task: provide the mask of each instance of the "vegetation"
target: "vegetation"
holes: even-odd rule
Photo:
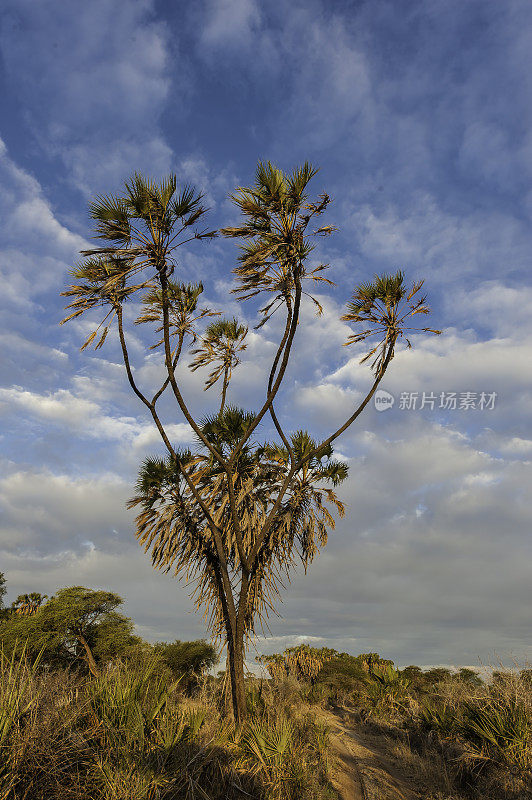
[[[3,599],[7,591],[5,584],[6,583],[4,574],[0,571],[0,620],[4,615],[5,611],[4,606]]]
[[[136,173],[121,195],[96,198],[89,208],[102,247],[83,252],[84,260],[72,270],[73,283],[64,294],[71,299],[67,321],[103,307],[104,318],[81,347],[102,346],[115,319],[129,386],[149,412],[169,453],[166,459],[149,459],[140,469],[137,493],[130,504],[142,508],[137,518],[137,535],[156,567],[194,580],[196,604],[207,611],[213,634],[227,645],[233,712],[237,723],[245,719],[244,655],[248,639],[275,602],[284,578],[299,559],[306,566],[326,542],[327,530],[335,526],[331,510],[344,514],[334,489],[347,475],[347,466],[333,460],[333,442],[358,418],[372,397],[393,358],[397,342],[409,332],[411,317],[429,312],[418,283],[407,289],[402,272],[376,277],[375,281],[356,287],[343,319],[357,327],[345,345],[361,345],[369,338],[378,337],[363,360],[370,359],[374,377],[371,388],[357,408],[346,411],[346,422],[320,442],[304,431],[286,433],[273,407],[291,359],[303,299],[308,296],[321,314],[320,301],[305,290],[311,285],[323,287],[332,282],[324,276],[327,264],[308,265],[316,238],[331,235],[335,227],[319,222],[331,202],[326,193],[311,202],[307,187],[317,172],[307,163],[287,174],[270,164],[258,163],[254,185],[238,189],[231,197],[242,217],[241,224],[221,229],[220,234],[241,243],[233,291],[240,300],[257,299],[260,329],[277,311],[283,315],[282,332],[267,380],[261,408],[254,412],[226,404],[230,381],[246,347],[247,327],[234,318],[213,321],[201,335],[197,323],[215,312],[197,307],[203,285],[186,285],[175,279],[178,248],[189,242],[212,238],[218,233],[195,227],[206,214],[199,194],[189,186],[179,192],[174,174],[158,184]],[[128,345],[126,303],[139,299],[143,309],[135,323],[154,326],[150,348],[160,351],[164,373],[158,386],[145,389],[137,385]],[[177,368],[190,345],[194,345],[188,365],[193,370],[209,367],[206,390],[221,382],[221,399],[218,414],[202,419],[193,416],[182,393]],[[174,445],[157,409],[157,402],[168,388],[199,445],[195,451],[182,451]],[[253,438],[268,414],[279,439],[263,445]]]
[[[291,715],[280,707],[274,689],[264,689],[262,711],[251,714],[247,724],[237,729],[218,711],[217,685],[212,691],[205,687],[192,698],[180,692],[173,681],[147,661],[141,670],[117,663],[109,672],[85,681],[61,672],[40,673],[19,660],[16,664],[19,691],[0,717],[0,746],[2,761],[0,772],[0,794],[1,800],[78,798],[82,800],[157,800],[164,798],[228,800],[249,796],[266,800],[287,800],[305,797],[314,800],[332,798],[322,737],[304,715]],[[9,683],[10,662],[2,664],[0,695],[13,690],[13,680]]]
[[[261,800],[288,800],[303,797],[318,800],[332,798],[324,733],[305,714],[305,708],[297,712],[278,695],[275,687],[250,679],[246,688],[250,720],[240,727],[226,720],[224,705],[224,681],[205,674],[218,661],[215,649],[205,641],[161,643],[152,646],[136,638],[134,648],[117,655],[117,638],[108,618],[122,601],[115,594],[77,588],[60,590],[32,614],[18,613],[24,603],[15,603],[0,625],[0,800],[75,798],[97,800],[230,799],[251,796]],[[80,646],[74,642],[73,630],[82,630],[94,652],[94,670],[88,660],[75,655]],[[13,645],[13,625],[22,637]],[[68,608],[72,617],[68,625],[64,624]]]
[[[0,639],[5,653],[11,653],[23,648],[28,657],[34,658],[39,654],[45,664],[64,667],[76,665],[95,676],[99,674],[99,665],[118,657],[126,656],[140,645],[140,639],[132,634],[133,624],[128,618],[115,611],[123,602],[119,596],[111,592],[90,590],[83,587],[70,587],[59,590],[56,595],[44,602],[44,596],[37,593],[19,596],[8,615],[0,625]]]
[[[38,608],[30,614],[19,610],[29,604],[25,595],[11,606],[0,623],[0,800],[88,798],[98,800],[230,799],[250,795],[260,800],[335,799],[331,781],[337,769],[330,742],[330,709],[347,715],[348,724],[379,739],[382,754],[397,760],[412,789],[427,800],[479,800],[486,797],[510,800],[526,800],[532,791],[532,670],[495,672],[488,684],[471,668],[423,670],[413,665],[400,670],[376,653],[351,654],[301,645],[260,659],[271,678],[245,678],[246,722],[237,724],[225,715],[225,673],[207,674],[217,662],[216,649],[205,641],[149,644],[131,634],[131,621],[115,612],[122,599],[112,593],[73,587],[60,590],[45,602],[37,592],[27,596]],[[80,629],[93,653],[95,671],[74,636]],[[13,645],[14,625],[20,636]]]
[[[185,642],[178,640],[171,643],[162,642],[154,645],[155,652],[170,671],[175,679],[182,680],[186,675],[187,689],[197,684],[198,680],[217,663],[218,657],[215,647],[204,640]]]
[[[531,670],[494,671],[489,682],[483,681],[478,672],[466,667],[456,670],[441,668],[423,669],[413,665],[400,669],[376,653],[356,655],[304,647],[316,661],[324,654],[321,668],[311,679],[288,669],[291,653],[301,648],[294,648],[261,659],[279,685],[292,680],[290,691],[299,693],[300,701],[305,700],[344,713],[349,725],[380,742],[381,751],[405,778],[406,785],[427,800],[480,800],[487,797],[499,800],[528,800],[532,795],[532,695]]]

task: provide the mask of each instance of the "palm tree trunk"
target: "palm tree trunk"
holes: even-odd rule
[[[245,698],[244,670],[243,663],[244,652],[243,643],[243,636],[233,635],[232,631],[227,643],[228,649],[227,659],[229,664],[229,678],[234,722],[237,726],[241,725],[245,718],[246,713]]]
[[[244,649],[243,634],[236,636],[235,649],[235,696],[238,725],[245,721],[246,715],[245,681],[244,674]]]
[[[245,719],[246,715],[245,680],[244,673],[244,662],[245,650],[244,646],[245,628],[245,617],[248,603],[249,583],[249,574],[243,569],[240,588],[239,598],[234,637],[234,642],[232,658],[234,662],[232,670],[232,680],[234,675],[233,694],[233,699],[235,722],[240,725]]]
[[[223,693],[223,705],[225,713],[229,718],[233,714],[232,693],[231,668],[229,656],[229,652],[227,649],[225,671]]]

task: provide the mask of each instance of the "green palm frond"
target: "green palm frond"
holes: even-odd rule
[[[189,365],[190,371],[195,371],[201,367],[214,366],[205,383],[205,389],[211,388],[222,377],[224,378],[223,391],[224,392],[235,368],[240,362],[239,353],[243,352],[247,347],[245,340],[248,333],[248,326],[241,325],[236,318],[228,319],[224,318],[211,323],[207,328],[202,338],[199,346],[190,352],[195,357]]]
[[[326,264],[307,272],[305,263],[313,249],[311,237],[332,232],[333,226],[326,226],[310,234],[305,231],[312,217],[323,214],[329,202],[328,195],[322,195],[317,203],[308,203],[306,194],[309,182],[317,171],[307,161],[303,166],[295,168],[290,175],[268,162],[259,162],[253,187],[240,187],[232,196],[232,200],[239,208],[244,218],[242,225],[223,228],[221,232],[224,236],[244,240],[240,246],[239,264],[233,271],[237,280],[237,287],[233,290],[241,300],[266,292],[274,297],[261,309],[262,319],[260,324],[264,324],[281,304],[293,304],[296,286],[306,277],[316,282],[327,280],[318,273],[326,268]]]
[[[187,335],[194,343],[198,337],[197,328],[197,322],[206,317],[217,316],[220,312],[215,312],[207,307],[198,309],[198,301],[203,291],[203,284],[186,284],[168,280],[167,284],[166,299],[168,310],[170,335],[177,336],[178,342],[182,342]],[[162,291],[160,287],[153,287],[142,297],[143,311],[135,321],[136,324],[157,323],[156,333],[162,333],[164,328],[163,319],[163,310],[164,304]],[[156,349],[163,344],[164,339],[161,337],[150,349]]]
[[[226,447],[232,448],[236,446],[256,416],[253,412],[249,412],[235,406],[226,406],[223,413],[203,418],[200,426],[201,432],[211,443],[222,450]]]
[[[347,305],[347,312],[340,318],[344,321],[362,325],[364,329],[355,333],[348,338],[344,345],[358,344],[374,336],[380,337],[380,341],[365,354],[360,363],[364,363],[372,358],[371,367],[377,377],[381,374],[386,360],[392,358],[397,340],[403,338],[410,349],[411,343],[406,335],[417,330],[438,335],[441,331],[426,327],[416,328],[407,326],[407,320],[418,314],[430,314],[425,295],[414,299],[423,285],[423,281],[414,283],[409,291],[406,287],[402,270],[394,274],[376,275],[373,282],[360,284],[355,290],[351,300]]]
[[[97,307],[107,307],[107,313],[101,322],[89,336],[81,348],[83,350],[95,341],[99,333],[100,337],[96,344],[96,350],[103,345],[111,324],[119,308],[145,284],[131,283],[131,263],[128,259],[116,257],[99,257],[91,256],[70,270],[70,274],[74,282],[62,295],[76,298],[66,307],[71,313],[61,321],[61,325]]]
[[[158,182],[135,172],[131,179],[125,183],[123,195],[99,195],[89,206],[89,212],[94,224],[95,237],[106,241],[106,246],[81,252],[86,259],[71,270],[73,282],[63,295],[74,299],[67,307],[71,312],[62,322],[68,321],[83,314],[97,306],[108,307],[107,314],[113,317],[126,299],[141,290],[150,289],[145,312],[140,321],[160,322],[163,299],[163,280],[167,282],[176,265],[174,255],[177,248],[192,238],[203,238],[213,236],[214,232],[189,230],[207,211],[201,204],[202,195],[187,184],[178,195],[176,174],[172,174]],[[169,307],[181,316],[180,323],[174,326],[171,335],[178,335],[183,328],[183,309],[177,301],[175,288],[169,290]],[[94,342],[100,328],[104,331],[96,346],[101,346],[109,329],[106,316],[84,345],[85,347]],[[181,287],[181,294],[195,294],[190,285],[176,284]],[[200,316],[213,313],[206,309]]]

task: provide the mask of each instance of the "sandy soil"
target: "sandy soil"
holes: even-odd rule
[[[332,751],[336,761],[335,777],[333,782],[342,800],[419,800],[420,795],[412,790],[404,776],[398,771],[397,766],[387,757],[385,748],[377,737],[364,732],[361,726],[352,725],[344,722],[339,714],[325,712],[325,717],[333,732],[331,736]]]

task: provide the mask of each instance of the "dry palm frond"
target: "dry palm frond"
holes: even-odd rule
[[[198,300],[203,291],[203,284],[185,284],[168,280],[166,295],[168,310],[170,335],[176,335],[181,342],[188,335],[193,342],[197,340],[196,324],[204,317],[217,316],[220,312],[215,312],[207,307],[198,309]],[[164,329],[163,313],[164,301],[163,294],[160,288],[151,288],[142,299],[144,309],[136,320],[136,324],[151,323],[157,323],[156,333],[161,333]],[[150,349],[155,349],[163,344],[164,340],[162,336]]]
[[[191,370],[195,371],[201,367],[214,366],[205,383],[205,391],[217,383],[219,379],[223,377],[222,388],[222,399],[221,412],[224,407],[227,388],[232,376],[232,372],[240,362],[239,354],[243,352],[247,347],[245,340],[248,333],[248,328],[240,324],[237,319],[222,319],[211,323],[207,328],[199,346],[190,352],[196,357],[189,365]]]
[[[212,531],[174,459],[148,459],[139,473],[136,496],[130,501],[130,507],[142,506],[136,520],[137,538],[151,554],[153,565],[165,571],[172,570],[194,584],[196,604],[208,609],[208,620],[215,637],[225,634],[220,587],[219,565]],[[330,446],[306,462],[292,479],[270,532],[260,548],[251,574],[245,622],[247,635],[253,634],[257,622],[262,623],[273,608],[273,602],[297,558],[307,565],[327,541],[327,528],[334,527],[334,519],[327,506],[331,506],[342,516],[345,508],[331,488],[347,477],[347,465],[333,460]],[[290,468],[289,452],[272,445],[256,445],[248,443],[241,451],[234,467],[233,484],[242,541],[246,557],[252,552],[267,515]],[[178,457],[180,464],[185,468],[222,535],[224,554],[233,584],[238,583],[241,564],[228,496],[227,475],[211,457],[200,450],[196,453],[182,452]],[[224,413],[204,420],[202,432],[219,451],[228,455],[253,417],[239,409],[227,408]],[[317,445],[307,433],[300,431],[292,436],[291,443],[297,458]]]

